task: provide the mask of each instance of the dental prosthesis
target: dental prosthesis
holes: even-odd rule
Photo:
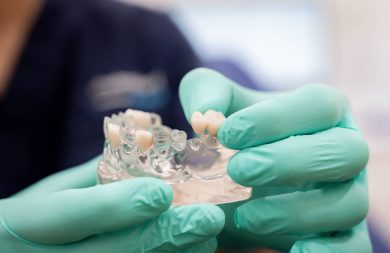
[[[199,134],[199,138],[187,139],[186,132],[164,126],[158,114],[129,109],[125,112],[113,115],[104,119],[104,129],[105,141],[103,155],[98,167],[98,182],[103,184],[136,177],[143,177],[147,176],[159,178],[165,181],[173,187],[175,205],[181,205],[197,203],[206,203],[220,204],[243,200],[251,197],[251,188],[240,186],[231,180],[226,171],[228,161],[235,152],[220,145],[216,137],[219,128],[225,119],[222,113],[210,110],[205,113],[195,112],[191,118],[191,124],[195,133]]]

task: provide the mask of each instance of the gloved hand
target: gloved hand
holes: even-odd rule
[[[12,197],[0,201],[0,252],[14,253],[18,252],[41,253],[47,252],[54,253],[82,253],[157,252],[214,252],[216,248],[215,236],[222,230],[224,223],[224,214],[218,207],[211,205],[198,205],[178,207],[169,209],[172,201],[172,190],[168,185],[159,180],[151,178],[140,178],[104,185],[95,186],[96,176],[97,158],[83,165],[53,175]]]
[[[308,85],[289,93],[270,93],[258,92],[241,87],[217,72],[206,69],[196,69],[187,74],[182,80],[179,92],[181,101],[188,120],[195,110],[203,113],[209,109],[220,111],[228,116],[218,132],[218,138],[223,145],[229,148],[240,150],[228,163],[228,173],[233,180],[242,185],[253,187],[253,196],[247,201],[222,205],[226,216],[226,226],[218,240],[221,246],[230,249],[241,248],[266,247],[293,252],[313,252],[317,253],[328,252],[371,252],[371,246],[364,219],[368,211],[368,198],[364,166],[368,159],[368,147],[350,116],[347,99],[333,88],[320,84]]]

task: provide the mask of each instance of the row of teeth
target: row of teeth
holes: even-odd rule
[[[153,144],[153,135],[148,131],[144,130],[156,125],[161,125],[161,121],[160,117],[156,114],[150,113],[145,112],[136,110],[128,109],[125,113],[121,113],[119,115],[113,115],[112,118],[119,117],[123,122],[129,126],[140,129],[135,131],[135,136],[134,140],[137,145],[141,151],[146,152]],[[106,136],[109,140],[112,147],[117,148],[122,144],[121,133],[121,126],[117,124],[113,123],[108,123],[107,128]]]
[[[135,142],[138,146],[141,151],[146,152],[153,144],[153,134],[145,130],[136,130],[135,133]],[[118,148],[121,144],[120,127],[117,125],[113,124],[109,124],[108,129],[108,138],[112,147],[114,148]]]
[[[145,112],[129,109],[124,114],[120,114],[122,120],[129,125],[136,124],[139,129],[135,131],[135,136],[134,141],[142,152],[145,152],[153,146],[153,133],[143,129],[147,129],[154,125],[161,125],[161,120],[158,115]],[[226,117],[221,113],[213,110],[209,110],[204,114],[197,111],[192,114],[191,123],[194,132],[200,134],[208,134],[212,136],[216,136],[220,127],[224,121]],[[122,144],[121,133],[120,134],[121,128],[118,124],[109,123],[107,127],[106,137],[108,138],[112,147],[117,149]]]
[[[191,117],[191,124],[194,131],[196,133],[201,135],[206,133],[212,135],[212,136],[216,136],[220,127],[225,120],[226,119],[224,115],[220,112],[218,112],[213,110],[209,110],[204,114],[200,113],[202,112],[196,111],[194,112]]]

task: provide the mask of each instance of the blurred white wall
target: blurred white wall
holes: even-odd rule
[[[254,0],[252,1],[191,1],[182,1],[176,5],[171,14],[176,22],[187,36],[198,54],[205,59],[214,59],[225,58],[232,59],[243,68],[256,80],[264,83],[274,89],[285,89],[299,86],[305,83],[324,81],[328,73],[327,67],[329,66],[328,60],[326,24],[322,1],[301,0],[297,1],[272,1]]]
[[[267,85],[273,89],[290,89],[306,83],[327,81],[329,61],[327,24],[324,4],[324,0],[163,0],[159,1],[147,0],[119,0],[126,2],[130,2],[168,12],[186,36],[198,54],[205,60],[226,59],[232,59],[249,73],[254,80]]]
[[[348,0],[330,0],[328,6],[332,30],[332,47],[331,82],[349,95],[354,113],[363,132],[370,146],[370,159],[368,167],[370,202],[370,219],[385,237],[385,241],[390,242],[390,110],[390,0],[362,0],[358,1]]]

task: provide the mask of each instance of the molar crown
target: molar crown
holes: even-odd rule
[[[220,112],[219,112],[212,110],[208,110],[204,115],[198,111],[196,111],[192,114],[191,119],[191,124],[193,128],[194,132],[202,135],[206,132],[212,136],[216,136],[220,127],[225,120],[225,116]]]

